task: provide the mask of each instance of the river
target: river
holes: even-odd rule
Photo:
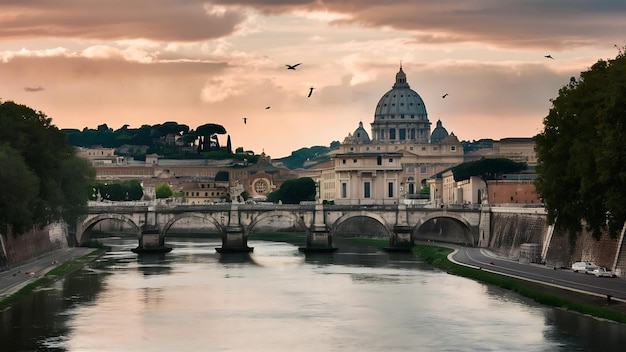
[[[48,287],[34,292],[0,314],[0,350],[4,352],[23,351],[340,351],[620,351],[626,350],[626,326],[540,305],[513,293],[439,271],[410,254],[389,254],[368,246],[338,245],[339,251],[333,254],[304,256],[294,245],[279,242],[249,241],[254,251],[248,255],[219,255],[214,249],[222,245],[219,239],[173,238],[166,241],[175,250],[165,255],[136,255],[129,250],[137,245],[135,239],[109,238],[104,241],[113,249],[85,268]]]

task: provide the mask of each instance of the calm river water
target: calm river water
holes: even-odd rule
[[[542,306],[512,293],[439,271],[409,254],[388,254],[366,246],[351,247],[338,245],[339,252],[328,255],[306,256],[291,244],[260,241],[249,241],[255,251],[249,255],[219,255],[214,248],[221,246],[219,239],[168,239],[167,244],[175,249],[166,255],[139,256],[128,250],[136,246],[136,240],[116,238],[105,241],[114,248],[96,262],[48,288],[37,291],[1,314],[0,351],[343,351],[626,351],[626,326]]]

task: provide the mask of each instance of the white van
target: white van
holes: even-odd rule
[[[576,262],[572,264],[571,269],[575,272],[593,273],[594,270],[598,268],[598,266],[591,262]]]

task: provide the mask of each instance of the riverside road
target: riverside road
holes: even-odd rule
[[[626,302],[626,278],[610,278],[574,272],[568,269],[560,269],[537,264],[526,264],[500,257],[483,248],[467,247],[437,243],[439,245],[451,248],[456,250],[448,258],[460,264],[499,274],[536,282],[596,296],[603,297],[611,296],[615,300]]]
[[[536,264],[526,264],[496,256],[490,251],[483,248],[458,246],[452,244],[423,242],[422,244],[432,244],[451,248],[455,250],[448,258],[459,264],[495,273],[563,288],[582,293],[605,297],[609,295],[616,300],[626,302],[626,278],[605,278],[579,273],[566,269],[558,269]],[[90,253],[94,249],[79,247],[58,250],[42,256],[35,260],[20,264],[0,273],[0,298],[15,292],[26,284],[35,280],[64,261]]]

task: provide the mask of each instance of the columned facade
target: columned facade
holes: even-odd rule
[[[334,193],[334,199],[321,198],[339,204],[396,204],[416,202],[422,188],[430,177],[446,169],[464,162],[463,148],[454,133],[448,134],[440,120],[432,136],[425,104],[419,94],[410,88],[404,71],[401,66],[392,89],[383,95],[376,106],[371,138],[361,123],[353,133],[348,135],[338,149],[330,153],[334,160],[335,182],[333,191],[323,184],[320,194],[327,196]]]

